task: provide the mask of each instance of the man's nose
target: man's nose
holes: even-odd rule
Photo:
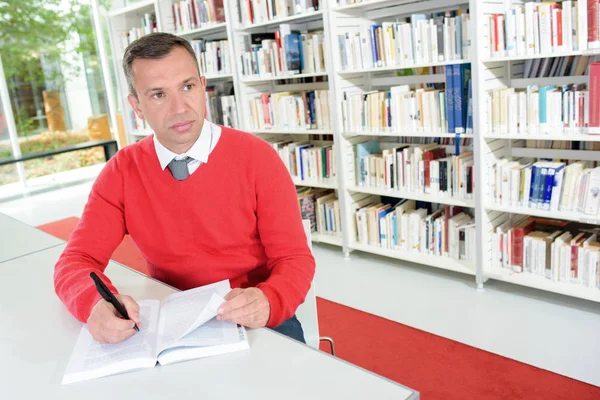
[[[178,93],[171,97],[172,101],[171,102],[171,109],[174,114],[180,114],[185,113],[186,109],[185,108],[185,103],[183,97]]]

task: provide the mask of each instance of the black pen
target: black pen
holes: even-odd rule
[[[100,293],[104,300],[110,302],[121,315],[125,319],[129,320],[130,319],[127,312],[125,308],[116,298],[97,275],[93,272],[91,272],[90,275],[93,280],[98,291]],[[134,324],[134,328],[138,333],[139,331],[137,324]]]

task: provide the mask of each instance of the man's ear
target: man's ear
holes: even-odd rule
[[[138,101],[137,97],[132,94],[128,94],[128,101],[129,103],[140,119],[144,119],[144,117]]]
[[[203,75],[201,75],[200,80],[201,84],[205,89],[206,87],[206,77]]]

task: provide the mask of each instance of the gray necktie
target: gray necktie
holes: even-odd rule
[[[184,159],[178,160],[174,158],[168,165],[169,170],[174,178],[179,181],[186,179],[190,174],[188,168],[188,163],[194,159],[187,156]]]

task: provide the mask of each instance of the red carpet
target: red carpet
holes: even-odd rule
[[[600,388],[571,379],[425,332],[326,300],[318,298],[320,334],[334,339],[338,357],[393,380],[420,391],[422,399],[464,400],[477,399],[579,400],[600,400]],[[111,257],[121,263],[146,274],[146,263],[132,240],[128,236]],[[40,226],[41,230],[66,240],[79,221],[75,217]],[[328,351],[328,346],[322,345],[323,351]]]

